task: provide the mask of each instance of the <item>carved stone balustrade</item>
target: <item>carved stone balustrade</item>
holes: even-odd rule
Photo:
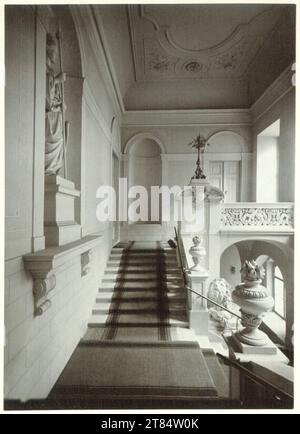
[[[44,250],[35,253],[24,255],[23,258],[25,269],[30,272],[33,278],[34,313],[35,317],[41,315],[51,306],[51,302],[49,298],[49,292],[55,289],[56,281],[55,270],[63,264],[77,257],[81,256],[81,275],[83,276],[87,274],[91,258],[91,251],[102,242],[102,236],[86,236],[80,240],[57,247],[50,247]]]
[[[294,223],[294,204],[290,203],[263,204],[251,203],[234,203],[232,204],[223,204],[221,212],[221,231],[251,231],[284,232],[293,233]]]

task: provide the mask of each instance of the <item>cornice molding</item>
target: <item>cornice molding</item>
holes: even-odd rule
[[[174,126],[178,127],[183,126],[208,126],[212,125],[227,126],[239,125],[246,126],[252,124],[250,111],[247,109],[230,109],[214,110],[216,109],[204,110],[157,110],[125,111],[123,118],[122,127],[139,127]]]
[[[250,156],[253,154],[249,153],[215,153],[206,151],[203,157],[204,161],[209,160],[209,161],[214,160],[237,161],[241,161],[244,156]],[[190,161],[195,162],[198,154],[194,153],[176,153],[162,154],[160,158],[164,161],[173,162],[181,161],[186,162]]]
[[[187,126],[251,126],[256,122],[287,94],[294,89],[292,81],[293,74],[296,73],[292,69],[292,65],[289,65],[280,75],[265,91],[249,109],[211,109],[207,110],[203,109],[195,110],[150,110],[124,111],[122,126],[123,128],[138,127],[165,127],[176,126],[174,127]]]
[[[292,81],[293,74],[295,73],[292,69],[292,65],[289,65],[269,87],[265,91],[250,108],[251,118],[252,116],[252,122],[255,123],[289,92],[294,88]]]

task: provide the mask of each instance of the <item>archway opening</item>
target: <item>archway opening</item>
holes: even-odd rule
[[[129,188],[138,187],[143,187],[147,193],[146,204],[143,205],[147,208],[144,214],[144,218],[134,222],[137,223],[141,222],[151,224],[153,224],[161,222],[161,207],[159,202],[158,206],[157,219],[153,219],[153,212],[151,220],[151,207],[155,206],[155,204],[151,203],[151,187],[155,186],[160,187],[162,182],[161,148],[152,138],[143,138],[142,139],[134,143],[131,148],[129,154]],[[129,198],[129,206],[134,202],[135,198]]]

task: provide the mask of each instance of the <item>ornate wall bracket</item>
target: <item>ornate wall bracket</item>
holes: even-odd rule
[[[51,302],[48,298],[49,292],[55,288],[56,282],[56,277],[53,272],[49,272],[46,276],[45,273],[40,273],[41,275],[40,277],[38,272],[34,280],[33,292],[34,298],[34,315],[39,316],[43,314],[47,309],[51,307]]]
[[[53,247],[31,254],[23,256],[24,268],[31,273],[33,280],[34,312],[34,316],[41,316],[45,311],[51,307],[51,301],[48,294],[56,288],[56,277],[55,272],[58,267],[71,260],[80,256],[82,277],[88,273],[90,266],[92,254],[92,249],[96,247],[101,243],[103,238],[100,236],[86,236],[80,240],[58,247]]]

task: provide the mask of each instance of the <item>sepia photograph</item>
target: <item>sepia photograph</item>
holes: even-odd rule
[[[4,114],[3,119],[4,222],[3,295],[3,412],[9,414],[105,411],[134,413],[213,412],[295,412],[294,375],[295,293],[294,289],[296,158],[296,15],[299,5],[294,2],[134,2],[130,3],[66,2],[3,3]],[[197,419],[151,419],[151,415],[138,426],[148,428],[198,429]],[[123,413],[123,421],[103,419],[102,429],[138,430],[137,420]]]

